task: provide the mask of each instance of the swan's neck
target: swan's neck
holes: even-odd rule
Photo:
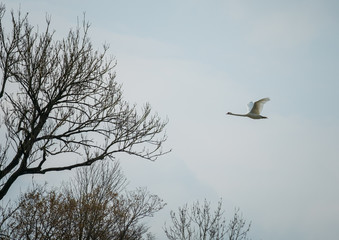
[[[248,115],[246,114],[237,114],[229,112],[227,114],[235,116],[248,117]]]

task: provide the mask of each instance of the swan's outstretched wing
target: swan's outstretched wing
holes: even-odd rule
[[[269,98],[264,98],[262,99],[261,99],[255,102],[253,105],[252,110],[251,108],[250,113],[257,114],[259,115],[261,112],[263,108],[263,106],[266,102],[270,100]]]
[[[251,112],[252,109],[254,104],[251,100],[250,104],[249,102],[247,106],[248,108],[248,112]]]

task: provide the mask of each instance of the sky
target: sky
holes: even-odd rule
[[[169,224],[169,212],[185,204],[206,199],[214,204],[222,198],[226,214],[230,218],[235,207],[239,207],[245,219],[253,222],[250,234],[251,239],[301,240],[337,239],[339,234],[339,158],[338,137],[339,133],[337,104],[339,99],[339,2],[327,0],[279,0],[275,1],[253,0],[174,0],[170,1],[148,0],[141,1],[131,0],[91,1],[69,0],[47,1],[25,0],[4,1],[8,10],[21,8],[22,12],[28,12],[31,23],[43,27],[46,14],[51,16],[56,37],[63,37],[84,13],[91,24],[90,35],[93,42],[99,48],[104,42],[110,45],[109,53],[117,59],[117,81],[123,85],[125,99],[140,106],[149,102],[156,113],[169,121],[166,131],[168,139],[164,147],[173,151],[153,162],[126,156],[119,156],[123,170],[132,187],[144,186],[167,202],[167,206],[148,222],[157,239],[165,239],[161,228],[166,220]],[[263,114],[269,119],[257,120],[226,115],[226,112],[247,113],[247,103],[269,96],[271,100],[265,104]],[[35,177],[51,183],[61,176],[53,174]],[[13,196],[20,187],[16,186],[10,191]]]

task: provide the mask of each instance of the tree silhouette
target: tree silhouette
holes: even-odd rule
[[[250,229],[251,223],[247,224],[243,218],[239,213],[239,209],[236,209],[233,217],[228,224],[222,210],[222,203],[220,199],[217,208],[213,211],[211,210],[210,203],[205,200],[203,204],[200,204],[197,200],[190,208],[187,204],[179,208],[177,213],[173,211],[170,212],[171,220],[171,226],[165,226],[164,229],[166,235],[169,240],[241,240],[248,240],[247,235]]]
[[[5,6],[0,4],[0,137],[1,141],[0,150],[0,200],[4,197],[11,186],[20,176],[28,174],[43,174],[53,171],[61,171],[89,165],[99,160],[114,159],[117,153],[125,153],[150,160],[154,160],[163,153],[162,146],[167,137],[163,133],[167,121],[161,120],[159,116],[151,113],[151,108],[149,104],[140,109],[124,100],[122,96],[121,86],[116,82],[114,68],[116,63],[113,57],[107,57],[108,46],[104,45],[102,50],[94,50],[88,35],[89,25],[85,20],[74,29],[69,30],[68,36],[61,40],[53,40],[54,32],[50,30],[50,19],[46,18],[46,28],[41,32],[28,23],[28,15],[11,12],[11,28],[6,34],[4,24]]]

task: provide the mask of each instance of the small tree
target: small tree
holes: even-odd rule
[[[43,174],[53,171],[61,171],[89,165],[97,161],[107,159],[114,159],[117,153],[126,153],[150,160],[154,160],[160,155],[165,153],[160,149],[166,138],[162,133],[166,124],[156,115],[151,115],[151,107],[147,104],[139,113],[136,107],[123,100],[121,88],[115,79],[115,60],[107,57],[108,46],[104,45],[102,51],[94,50],[91,42],[88,36],[89,24],[84,21],[82,25],[70,30],[67,37],[61,40],[53,40],[53,33],[50,29],[50,20],[46,19],[47,26],[43,32],[36,30],[28,21],[27,15],[11,13],[12,28],[6,33],[3,24],[3,18],[5,14],[5,6],[0,4],[0,140],[0,200],[4,197],[11,186],[20,176],[27,174]]]
[[[73,182],[61,189],[47,190],[46,187],[37,187],[21,196],[17,205],[17,210],[6,215],[6,222],[0,232],[12,239],[63,239],[68,240],[75,239],[84,240],[88,239],[117,240],[133,240],[152,239],[153,235],[148,232],[148,228],[142,221],[144,218],[151,217],[165,205],[159,197],[151,194],[144,188],[139,188],[133,191],[122,192],[125,179],[120,170],[119,166],[116,163],[112,168],[108,168],[107,164],[99,164],[81,170]],[[83,183],[89,183],[90,187],[88,187]],[[75,189],[76,185],[80,188]]]
[[[236,210],[232,220],[228,224],[222,210],[222,203],[220,200],[216,209],[213,213],[209,204],[205,199],[204,204],[200,204],[198,201],[194,203],[190,209],[187,204],[180,208],[180,206],[177,214],[173,211],[170,212],[172,226],[167,227],[165,224],[164,230],[168,239],[173,240],[246,240],[248,232],[249,232],[251,223],[247,225],[245,220],[239,214],[239,209]]]
[[[118,203],[114,208],[119,216],[117,219],[118,234],[116,239],[122,240],[129,239],[138,240],[147,234],[149,228],[145,224],[141,223],[141,220],[147,217],[153,217],[154,213],[160,211],[165,205],[161,199],[158,196],[147,193],[149,192],[144,188],[138,188],[134,191],[127,192],[126,196],[120,195],[123,197],[118,199]],[[147,238],[151,238],[151,234],[148,234]]]

